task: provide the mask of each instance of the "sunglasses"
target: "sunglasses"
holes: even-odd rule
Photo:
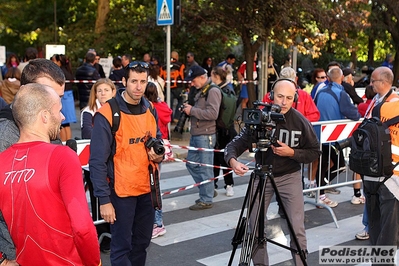
[[[326,76],[322,76],[320,77],[316,77],[316,79],[326,79]]]
[[[131,69],[137,69],[135,68],[139,67],[146,69],[149,69],[149,65],[145,62],[138,61],[134,61],[130,63],[129,62],[128,68]]]

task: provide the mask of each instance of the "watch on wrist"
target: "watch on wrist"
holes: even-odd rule
[[[2,252],[0,252],[0,264],[2,264],[7,258],[6,254]]]

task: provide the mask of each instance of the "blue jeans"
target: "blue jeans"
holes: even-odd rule
[[[366,204],[364,206],[364,210],[362,219],[362,223],[365,227],[364,229],[367,233],[368,231],[368,215],[367,211]]]
[[[186,163],[186,167],[193,178],[195,183],[198,183],[208,179],[213,178],[213,169],[210,167],[206,167],[195,164]],[[215,145],[216,137],[216,133],[211,135],[205,135],[191,136],[190,141],[190,146],[198,148],[204,148],[213,149]],[[214,153],[210,151],[198,151],[188,150],[187,160],[189,161],[212,165],[213,161]],[[200,202],[208,203],[212,203],[213,200],[214,186],[213,182],[210,182],[199,186],[199,197]]]
[[[156,209],[155,214],[154,225],[155,223],[158,227],[162,227],[163,225],[163,214],[162,210],[157,210]]]

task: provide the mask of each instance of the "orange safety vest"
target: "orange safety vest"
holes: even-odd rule
[[[120,197],[138,196],[150,192],[150,179],[148,166],[154,163],[149,160],[144,142],[147,132],[150,132],[151,136],[155,138],[157,131],[157,124],[154,116],[148,107],[145,113],[137,115],[128,114],[121,111],[120,125],[115,134],[116,153],[113,157],[114,171],[114,185],[116,194]],[[110,105],[107,103],[98,110],[108,121],[112,126],[112,114]]]

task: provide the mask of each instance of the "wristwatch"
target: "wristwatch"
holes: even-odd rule
[[[6,254],[2,252],[0,252],[0,266],[3,262],[3,260],[4,262],[7,258]]]

